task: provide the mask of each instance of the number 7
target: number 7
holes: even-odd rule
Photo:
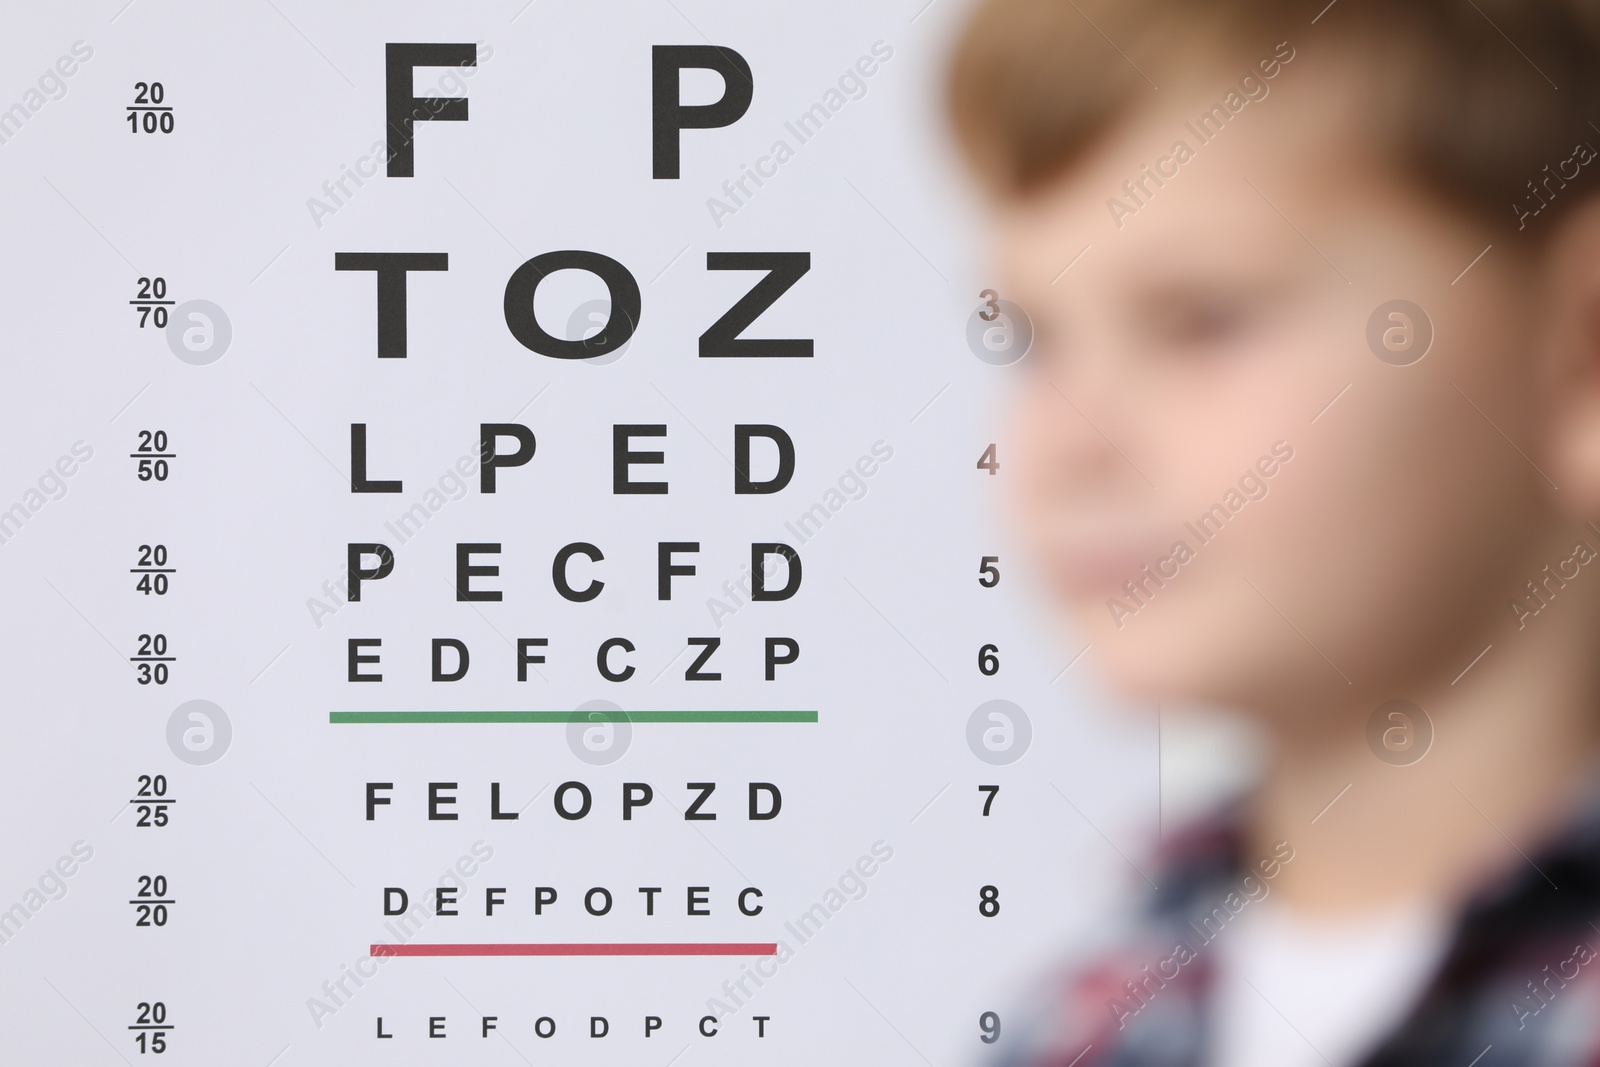
[[[982,813],[982,817],[989,817],[991,806],[1000,789],[1000,785],[979,785],[977,790],[988,794],[983,806]]]

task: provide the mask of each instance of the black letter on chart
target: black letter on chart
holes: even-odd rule
[[[680,131],[684,129],[706,129],[730,126],[745,114],[753,98],[753,78],[750,66],[741,55],[728,48],[709,45],[655,46],[653,50],[652,88],[653,136],[653,179],[678,179],[680,175]],[[706,105],[684,105],[679,102],[680,71],[691,68],[717,71],[724,83],[724,93],[718,100]]]
[[[508,328],[517,341],[533,352],[559,359],[587,359],[614,351],[629,340],[639,321],[642,299],[636,280],[621,263],[599,253],[581,250],[564,250],[545,253],[524,262],[508,280],[504,294],[503,309]],[[601,330],[587,338],[576,340],[556,338],[543,329],[534,315],[534,298],[539,284],[553,272],[570,269],[592,272],[606,284],[611,311],[609,319]]]
[[[413,96],[413,69],[419,67],[476,67],[476,46],[471,43],[436,44],[390,43],[386,45],[386,120],[388,131],[387,176],[392,177],[414,177],[414,124],[418,121],[466,121],[468,117],[468,100],[464,97],[436,98],[417,98]]]
[[[769,273],[699,338],[699,356],[703,357],[812,357],[814,345],[813,339],[749,339],[738,336],[810,270],[810,254],[805,252],[707,252],[707,270],[765,270]]]
[[[407,354],[406,310],[407,306],[407,272],[412,271],[448,271],[448,253],[429,253],[337,252],[335,256],[335,271],[374,271],[377,275],[377,353],[380,358],[405,358]]]

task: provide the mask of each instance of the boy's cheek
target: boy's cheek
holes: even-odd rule
[[[1093,650],[1091,656],[1117,689],[1137,699],[1183,699],[1224,703],[1247,702],[1264,675],[1323,670],[1321,660],[1306,664],[1297,638],[1235,572],[1213,558],[1196,560],[1176,581],[1119,628],[1102,605],[1099,612],[1074,610],[1072,618]]]

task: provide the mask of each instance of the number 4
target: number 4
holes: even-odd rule
[[[996,452],[996,444],[990,443],[985,450],[976,465],[977,469],[987,470],[991,476],[997,475],[999,468]]]

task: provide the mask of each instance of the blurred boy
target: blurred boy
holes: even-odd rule
[[[1456,1065],[1600,1064],[1600,528],[1600,159],[1600,4],[1575,0],[1120,0],[984,0],[956,45],[948,99],[957,137],[993,204],[1004,296],[1028,311],[1035,328],[1012,446],[1020,519],[1060,605],[1105,675],[1139,699],[1224,706],[1248,716],[1268,739],[1268,767],[1248,798],[1169,845],[1150,909],[1095,960],[1046,990],[1036,1024],[1005,1031],[999,1059],[1019,1065]]]

